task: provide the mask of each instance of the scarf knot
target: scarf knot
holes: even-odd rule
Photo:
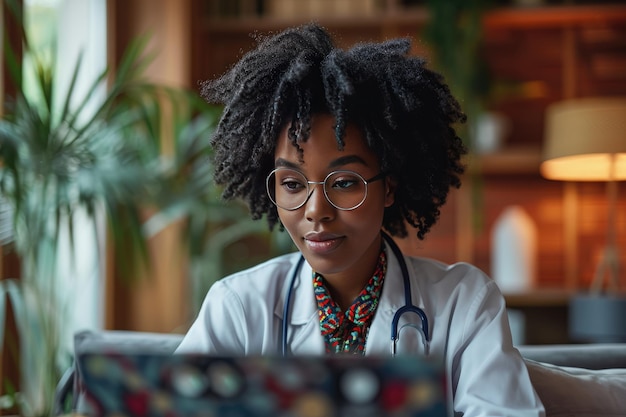
[[[326,353],[348,353],[364,354],[367,334],[377,308],[386,271],[386,256],[382,248],[374,274],[349,308],[344,312],[332,298],[325,284],[324,277],[320,274],[313,271],[313,279],[314,293],[317,301],[321,332],[325,339]]]

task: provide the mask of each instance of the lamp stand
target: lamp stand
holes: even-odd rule
[[[615,177],[616,155],[611,155],[609,180],[606,187],[608,202],[607,243],[604,249],[591,284],[590,293],[576,295],[570,300],[569,327],[570,336],[574,339],[587,342],[606,343],[626,342],[626,298],[620,293],[619,276],[619,253],[617,249],[615,228],[618,187]],[[603,283],[608,276],[607,292],[603,292]]]
[[[617,156],[611,153],[609,164],[609,179],[606,185],[606,191],[608,203],[607,230],[607,241],[590,287],[591,294],[598,294],[602,292],[605,277],[608,278],[607,291],[618,293],[620,288],[619,281],[619,252],[617,248],[616,227],[616,212],[618,196],[618,184],[615,178],[616,162]]]

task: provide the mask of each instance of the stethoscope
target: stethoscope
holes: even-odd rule
[[[407,326],[416,329],[421,335],[424,347],[425,354],[429,355],[429,349],[430,337],[428,321],[426,314],[422,309],[412,304],[410,281],[407,266],[403,255],[397,245],[390,236],[383,232],[382,235],[387,244],[392,250],[400,265],[404,287],[405,305],[401,307],[395,312],[391,322],[391,355],[396,357],[397,348],[397,344],[400,338],[400,334]],[[288,343],[287,339],[290,308],[293,289],[300,270],[305,258],[301,255],[297,263],[290,281],[283,312],[282,333],[282,355],[287,356]],[[421,319],[421,327],[413,323],[408,323],[398,328],[401,316],[407,313],[414,313]]]

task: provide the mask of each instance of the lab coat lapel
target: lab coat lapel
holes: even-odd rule
[[[319,322],[312,282],[312,270],[309,264],[305,260],[291,291],[291,307],[287,319],[289,321],[288,332],[288,352],[295,354],[311,354],[320,355],[325,353],[324,341],[319,328]],[[283,300],[286,300],[293,271],[293,268],[288,276],[283,289]],[[274,313],[282,319],[283,317],[283,305],[279,305]]]
[[[399,262],[391,249],[386,244],[387,266],[387,271],[379,304],[367,337],[366,346],[366,354],[373,355],[389,355],[391,351],[391,328],[393,316],[398,309],[405,305],[405,292],[402,274]],[[415,335],[417,331],[407,327],[401,335],[397,353],[404,352],[416,353],[425,351],[420,337]],[[421,323],[416,314],[408,313],[401,316],[398,328],[410,323],[421,327]],[[410,282],[413,290],[417,287],[411,263],[407,261]],[[422,301],[417,297],[412,290],[413,304],[420,306]]]

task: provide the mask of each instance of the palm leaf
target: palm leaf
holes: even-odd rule
[[[82,65],[82,54],[75,62],[67,85],[63,91],[58,90],[57,75],[44,61],[35,57],[37,97],[29,97],[18,82],[18,93],[0,122],[0,236],[12,232],[23,267],[21,281],[0,281],[0,343],[4,338],[5,308],[10,301],[13,309],[25,309],[25,292],[42,299],[41,305],[51,306],[55,301],[45,298],[54,294],[58,279],[55,274],[56,250],[62,237],[68,235],[71,256],[75,256],[74,230],[79,227],[75,221],[80,210],[88,214],[91,228],[98,234],[97,220],[102,213],[107,219],[107,241],[113,249],[118,274],[126,278],[141,276],[137,272],[149,266],[147,239],[177,221],[184,221],[182,242],[190,254],[193,286],[206,289],[225,269],[220,257],[235,240],[251,236],[269,236],[265,223],[249,220],[246,208],[240,204],[226,204],[220,200],[220,191],[211,182],[211,151],[208,140],[221,109],[209,106],[195,93],[152,83],[142,77],[151,57],[145,50],[148,38],[142,37],[131,43],[114,73],[107,69],[98,74],[88,86],[84,95],[77,88]],[[57,321],[63,315],[62,306],[56,306],[58,315],[24,315],[17,327],[40,332],[41,338],[58,339],[61,330]],[[107,87],[106,96],[95,108],[90,101],[98,89]],[[162,137],[172,138],[171,149],[163,153],[161,142]],[[43,360],[62,353],[53,349],[40,355]],[[18,62],[14,60],[15,77],[22,73]],[[105,239],[97,239],[95,244],[102,245]],[[27,41],[25,53],[31,53]],[[50,385],[52,378],[41,383]],[[26,333],[20,333],[20,337],[26,339]]]

